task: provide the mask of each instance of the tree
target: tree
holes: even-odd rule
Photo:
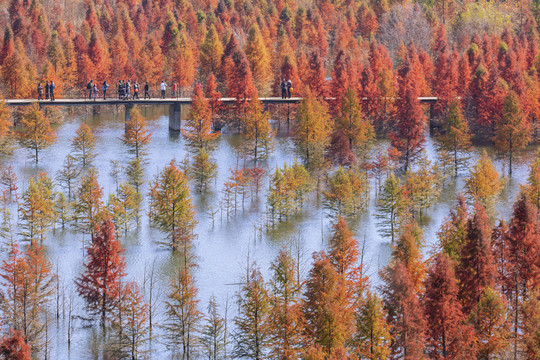
[[[259,27],[255,22],[249,30],[247,40],[245,51],[246,56],[251,66],[251,71],[256,82],[258,91],[265,93],[271,78],[271,69],[270,56]]]
[[[391,238],[391,242],[393,243],[401,222],[406,214],[407,200],[403,187],[400,182],[392,172],[385,182],[384,186],[377,203],[377,212],[376,217],[380,220],[379,225],[384,236],[388,236]]]
[[[196,155],[192,164],[190,168],[190,177],[196,181],[199,192],[205,192],[211,180],[217,176],[217,167],[216,163],[211,160],[209,155],[204,148],[201,148]]]
[[[201,66],[201,75],[205,78],[212,74],[217,73],[219,69],[221,64],[221,60],[223,53],[223,46],[219,38],[214,24],[211,24],[207,32],[203,43],[201,44],[200,49],[199,57]]]
[[[422,257],[421,249],[424,245],[424,240],[423,233],[416,220],[410,219],[403,227],[403,229],[392,252],[392,259],[401,261],[407,270],[412,284],[415,291],[419,293],[422,289],[426,273],[425,264]]]
[[[325,106],[308,90],[302,101],[299,105],[296,112],[296,122],[293,136],[296,144],[297,149],[305,161],[308,167],[317,169],[321,167],[323,163],[325,150],[329,143],[330,137],[330,125],[327,112]]]
[[[247,153],[251,155],[255,163],[260,160],[265,159],[269,156],[272,149],[272,144],[274,133],[268,120],[268,113],[262,109],[262,103],[258,98],[251,100],[247,108],[243,123],[243,134],[246,139],[246,147]]]
[[[68,193],[68,198],[72,198],[71,197],[72,190],[75,185],[77,179],[81,173],[82,169],[78,166],[76,160],[73,156],[68,154],[65,159],[62,168],[57,171],[56,179],[60,187],[67,189]]]
[[[390,330],[385,317],[386,315],[381,301],[374,292],[368,291],[360,300],[356,314],[356,331],[353,338],[353,345],[354,353],[358,358],[372,360],[387,358],[390,356],[390,344],[392,339],[390,335]]]
[[[423,157],[419,160],[418,169],[416,172],[410,171],[407,172],[404,182],[410,203],[411,211],[421,214],[427,208],[434,204],[435,204],[441,193],[442,187],[442,176],[436,164],[433,167],[427,157]]]
[[[342,350],[354,331],[354,317],[350,307],[348,291],[342,277],[336,270],[330,258],[323,252],[313,254],[314,261],[305,285],[305,301],[302,307],[302,311],[305,319],[304,335],[306,339],[306,352],[320,350],[326,356]]]
[[[95,235],[92,240],[91,246],[87,249],[86,256],[86,260],[84,264],[84,272],[75,281],[78,293],[85,300],[87,310],[93,315],[98,315],[103,326],[112,312],[116,307],[121,290],[120,281],[125,275],[125,261],[123,255],[124,250],[122,248],[119,241],[115,238],[115,231],[114,226],[111,220],[104,220],[94,231]]]
[[[524,148],[529,143],[531,134],[529,125],[525,117],[522,112],[520,101],[517,94],[513,91],[510,91],[504,100],[504,105],[502,117],[500,118],[500,122],[496,127],[494,139],[495,145],[501,152],[509,154],[509,174],[511,177],[512,171],[512,164],[514,151]]]
[[[141,196],[132,185],[124,181],[120,186],[116,194],[111,194],[109,197],[109,202],[108,206],[112,219],[114,225],[117,230],[117,237],[120,237],[119,232],[123,231],[126,236],[128,231],[128,230],[137,224],[138,220],[141,202]]]
[[[219,306],[215,297],[212,296],[209,301],[207,309],[208,313],[202,331],[201,337],[202,349],[204,356],[211,360],[220,360],[226,351],[227,342],[226,339],[226,320],[219,313]]]
[[[523,327],[523,342],[525,346],[525,353],[528,359],[532,359],[537,358],[540,354],[540,346],[538,339],[540,336],[540,294],[538,294],[538,290],[534,290],[528,300],[523,305],[524,322]]]
[[[148,323],[149,311],[149,307],[135,282],[129,282],[121,287],[118,302],[116,309],[117,314],[112,319],[112,327],[116,333],[117,339],[117,353],[121,356],[127,358],[135,359],[143,357],[146,352],[144,349],[146,344],[149,339],[149,328]]]
[[[412,161],[424,147],[425,138],[424,137],[424,131],[425,123],[423,111],[419,102],[417,90],[413,89],[413,84],[407,84],[402,94],[397,106],[397,113],[391,134],[392,144],[401,154],[401,156],[404,161],[404,170],[407,171]]]
[[[19,209],[21,216],[22,224],[20,225],[21,229],[21,234],[24,239],[32,243],[32,244],[38,240],[42,243],[46,233],[53,223],[54,219],[54,197],[52,191],[52,181],[45,173],[41,173],[36,179],[30,178],[28,189],[24,192],[21,205]]]
[[[156,179],[152,182],[149,194],[150,198],[150,209],[149,213],[150,221],[162,231],[166,233],[169,239],[168,244],[174,252],[180,249],[180,245],[185,245],[190,243],[194,236],[193,232],[196,222],[187,179],[181,170],[178,169],[174,161],[171,161],[169,165],[162,171]]]
[[[18,360],[31,360],[31,349],[30,345],[26,341],[24,335],[21,331],[10,329],[9,335],[4,335],[0,343],[0,355],[3,359]]]
[[[139,159],[145,155],[146,149],[150,142],[152,136],[150,132],[145,118],[140,113],[139,109],[135,108],[131,110],[130,117],[125,124],[125,131],[122,137],[122,142],[128,147],[130,152],[134,154],[137,159]]]
[[[174,60],[172,73],[173,77],[178,79],[180,88],[187,87],[193,84],[193,82],[197,74],[197,59],[194,54],[193,49],[193,45],[183,28],[180,32],[176,54],[176,59]]]
[[[257,360],[265,358],[270,344],[270,334],[267,326],[270,307],[269,300],[268,291],[264,283],[261,272],[254,263],[248,270],[243,286],[238,295],[239,314],[235,317],[234,322],[237,330],[234,336],[234,343],[233,356]]]
[[[460,104],[458,100],[452,100],[449,105],[447,120],[443,123],[444,131],[440,138],[441,148],[445,151],[447,151],[453,155],[455,176],[457,176],[459,168],[466,160],[459,157],[459,153],[468,150],[471,144],[471,135],[469,132],[468,124],[463,115]]]
[[[56,136],[50,125],[49,119],[45,116],[40,108],[38,104],[32,104],[22,116],[22,128],[19,132],[19,141],[23,147],[25,147],[33,151],[33,157],[37,165],[39,159],[39,151],[45,149],[51,145],[56,141]]]
[[[506,351],[509,341],[509,332],[506,315],[506,306],[504,301],[500,294],[491,288],[486,288],[483,293],[475,308],[470,315],[470,322],[474,325],[478,349],[477,355],[478,359],[487,360],[501,356]]]
[[[458,194],[458,202],[456,208],[450,211],[450,216],[446,218],[437,235],[438,235],[441,249],[449,258],[457,263],[461,256],[461,250],[464,245],[467,234],[467,224],[469,217],[468,210],[465,199],[462,194]]]
[[[472,326],[466,323],[466,316],[462,311],[458,298],[458,287],[451,261],[446,254],[438,254],[435,258],[428,270],[428,275],[426,281],[426,290],[423,303],[428,324],[427,339],[427,350],[432,358],[459,359],[476,359],[475,339]]]
[[[369,191],[369,183],[366,175],[352,168],[346,169],[339,167],[329,181],[328,190],[323,192],[325,199],[325,206],[332,212],[332,216],[336,217],[343,216],[351,216],[359,214],[365,211],[368,207]]]
[[[493,254],[493,249],[491,243],[491,230],[489,220],[484,208],[477,204],[475,207],[475,213],[469,219],[467,223],[465,241],[461,249],[459,262],[456,271],[457,277],[459,280],[459,298],[462,304],[465,314],[470,313],[475,308],[486,288],[493,288],[495,284],[496,269]]]
[[[12,133],[11,129],[12,123],[10,119],[11,115],[11,112],[5,102],[0,98],[0,153],[7,154],[11,152],[12,148]]]
[[[503,186],[498,173],[494,167],[486,152],[483,152],[482,156],[473,167],[470,171],[470,176],[465,180],[465,184],[467,193],[473,200],[478,202],[486,208],[490,208],[493,204],[495,198],[501,191]]]
[[[286,250],[282,249],[277,257],[272,263],[271,268],[273,274],[270,284],[270,307],[268,325],[270,332],[270,356],[286,360],[297,359],[301,353],[302,345],[302,337],[303,319],[301,309],[301,285],[298,279],[298,272],[296,262]]]
[[[189,115],[185,125],[185,129],[182,129],[182,136],[186,139],[188,147],[190,148],[193,153],[197,154],[201,148],[207,152],[210,152],[215,146],[215,140],[220,136],[220,132],[213,132],[212,127],[212,115],[208,100],[206,99],[201,85],[196,85],[192,95],[192,100]]]
[[[188,265],[184,265],[179,271],[175,280],[171,285],[171,290],[165,303],[167,319],[165,326],[167,333],[167,337],[168,345],[177,351],[179,347],[183,359],[189,360],[195,355],[195,346],[197,343],[197,339],[195,335],[198,331],[202,315],[197,308],[199,301],[197,298],[197,289],[195,285]]]
[[[426,321],[413,283],[410,274],[402,260],[397,259],[392,261],[388,267],[384,269],[381,274],[384,284],[382,288],[383,302],[385,308],[387,312],[387,321],[390,326],[390,333],[394,340],[391,346],[392,354],[397,357],[410,360],[415,359],[426,359],[424,352],[426,331]]]
[[[90,234],[94,237],[94,232],[97,228],[96,226],[101,223],[104,217],[104,206],[102,198],[103,196],[103,188],[99,185],[96,172],[92,170],[87,173],[82,179],[77,189],[75,198],[78,200],[73,204],[74,214],[74,219],[76,222],[76,226],[85,233]]]
[[[369,143],[374,137],[374,130],[372,125],[368,119],[363,114],[354,88],[348,88],[345,92],[341,105],[340,111],[336,121],[335,130],[342,130],[349,140],[349,144],[352,149],[356,150],[360,153],[365,154]]]
[[[85,123],[82,123],[76,132],[77,135],[71,141],[71,145],[75,160],[79,162],[82,168],[89,166],[91,166],[92,162],[96,156],[95,151],[96,140],[89,126]]]
[[[11,328],[22,332],[22,336],[35,352],[42,349],[47,339],[43,340],[45,329],[44,322],[46,317],[47,307],[53,293],[52,285],[55,277],[52,273],[52,265],[46,260],[43,248],[36,244],[28,248],[25,255],[20,251],[16,242],[10,250],[8,259],[3,261],[0,267],[0,284],[5,289],[2,293],[2,301],[0,305],[3,322]]]

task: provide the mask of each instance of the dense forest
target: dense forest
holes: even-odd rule
[[[75,319],[100,329],[105,340],[98,358],[125,359],[166,358],[148,344],[155,341],[172,353],[166,357],[186,359],[457,359],[540,359],[540,153],[533,159],[508,219],[497,218],[498,196],[512,179],[515,155],[537,143],[540,111],[540,1],[404,0],[207,0],[0,0],[0,26],[5,30],[0,52],[0,86],[4,99],[37,97],[37,83],[56,82],[56,97],[84,97],[88,81],[109,82],[112,90],[120,79],[149,84],[155,97],[162,81],[179,84],[180,94],[193,99],[180,135],[190,157],[172,161],[147,183],[149,145],[153,136],[142,107],[134,107],[119,140],[130,155],[124,164],[111,163],[115,189],[106,197],[98,176],[96,134],[82,121],[69,145],[70,151],[57,173],[18,174],[9,162],[14,151],[27,148],[34,170],[48,160],[41,155],[57,141],[55,127],[65,115],[62,110],[34,105],[19,109],[0,101],[1,262],[0,267],[0,359],[50,358],[52,328],[66,330],[69,348]],[[333,225],[322,250],[314,253],[306,269],[293,246],[285,246],[264,272],[256,262],[247,263],[235,300],[237,310],[228,318],[228,306],[212,298],[204,305],[198,297],[196,227],[202,216],[235,219],[250,200],[265,203],[261,232],[270,231],[305,211],[305,203],[319,199]],[[157,244],[181,259],[167,286],[160,289],[153,267],[135,282],[128,278],[123,240],[145,221],[162,234]],[[85,309],[77,309],[77,300],[63,292],[53,261],[47,257],[46,244],[59,228],[87,236],[81,273],[68,279]],[[276,131],[271,121],[284,114],[264,107],[258,97],[279,96],[282,80],[291,80],[294,96],[302,97],[286,119],[297,160],[269,170],[264,161],[274,152]],[[366,214],[374,196],[378,232],[391,244],[391,258],[374,280],[366,275],[362,239],[356,239],[349,223]],[[463,174],[463,191],[455,194],[456,204],[427,248],[420,220],[438,200],[443,188],[455,182]],[[239,136],[239,161],[218,189],[216,153],[222,128]],[[220,210],[197,214],[194,198],[209,191],[218,192]],[[474,145],[491,145],[505,166],[499,174],[489,153],[470,159]],[[425,152],[427,133],[435,139],[437,159],[428,159]],[[222,95],[237,99],[230,107],[219,102]],[[419,97],[437,97],[435,104],[421,104]],[[387,145],[373,151],[376,140]]]

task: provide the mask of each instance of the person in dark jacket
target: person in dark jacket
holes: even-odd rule
[[[287,84],[285,79],[283,79],[281,83],[281,95],[282,99],[286,99],[287,93]]]
[[[106,94],[109,87],[108,83],[106,82],[108,81],[104,81],[102,86],[103,96],[103,100],[106,100]]]
[[[92,99],[93,85],[93,80],[91,79],[89,83],[87,85],[88,95],[88,99]]]
[[[149,92],[149,86],[148,82],[145,83],[144,92],[144,99],[148,98],[149,99],[151,98]]]
[[[48,81],[46,81],[45,90],[45,99],[47,99],[48,101],[49,97],[50,86]]]
[[[54,81],[50,81],[50,100],[53,101],[55,100],[55,95],[54,93],[55,89],[55,85]]]
[[[38,101],[43,100],[43,88],[41,84],[42,83],[38,83],[37,87],[38,95]]]

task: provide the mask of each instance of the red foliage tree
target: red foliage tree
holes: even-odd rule
[[[467,318],[463,313],[458,298],[458,288],[451,260],[444,254],[439,254],[435,258],[428,271],[425,294],[423,302],[428,324],[427,339],[427,349],[432,359],[448,359],[471,360],[476,359],[475,340],[472,327],[465,322]]]
[[[107,316],[116,305],[120,292],[120,282],[122,277],[125,276],[125,261],[122,254],[124,250],[121,247],[119,241],[115,239],[115,231],[114,226],[111,220],[106,220],[101,225],[96,227],[95,234],[91,246],[87,251],[87,261],[84,265],[85,269],[84,273],[75,281],[78,293],[83,297],[86,302],[88,310],[93,314],[99,315],[102,323],[105,323]]]
[[[9,335],[4,335],[0,343],[0,356],[2,359],[17,360],[31,360],[31,350],[30,345],[25,342],[24,334],[20,331],[10,329]]]

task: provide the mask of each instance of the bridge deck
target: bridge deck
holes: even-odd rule
[[[58,99],[54,101],[46,100],[39,101],[36,99],[8,99],[4,102],[9,106],[27,106],[34,103],[38,103],[43,106],[86,106],[109,105],[132,105],[136,104],[145,105],[172,105],[176,104],[183,105],[187,105],[191,103],[191,98],[167,98],[163,99],[157,98],[149,99],[131,100],[107,99],[108,100],[98,99],[94,100],[79,98],[81,99]],[[264,98],[259,98],[263,104],[295,104],[303,100],[299,97],[287,99],[283,99],[279,97],[262,97]],[[434,103],[437,101],[437,97],[420,97],[419,100],[422,103]],[[234,98],[221,98],[220,101],[224,103],[233,103],[237,100]]]

